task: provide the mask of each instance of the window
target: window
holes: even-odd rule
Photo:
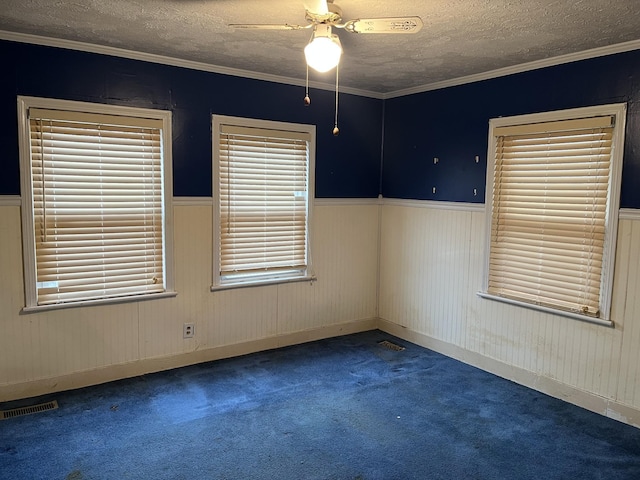
[[[311,279],[310,242],[310,201],[313,197],[313,178],[315,139],[315,126],[228,117],[213,115],[214,247],[213,289],[256,284]]]
[[[626,108],[623,104],[613,105],[490,120],[487,184],[488,199],[486,275],[483,296],[602,323],[611,324],[609,318],[615,249]]]
[[[170,112],[26,97],[18,97],[18,106],[22,186],[23,238],[24,243],[26,310],[138,299],[171,294],[173,288],[170,255],[170,197],[171,173]]]

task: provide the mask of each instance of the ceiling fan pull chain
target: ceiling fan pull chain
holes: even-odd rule
[[[336,136],[339,134],[338,121],[338,92],[339,70],[339,63],[336,67],[336,78],[335,99],[335,120],[334,124],[333,135]]]
[[[309,67],[307,63],[306,68],[306,76],[305,93],[304,102],[305,106],[309,106],[310,104],[309,89]]]

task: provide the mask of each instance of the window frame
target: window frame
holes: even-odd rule
[[[19,156],[21,179],[21,197],[25,306],[22,310],[23,313],[87,306],[120,303],[170,297],[175,296],[173,251],[172,166],[172,136],[171,131],[172,115],[170,111],[47,98],[26,96],[17,96]],[[162,157],[163,227],[163,259],[164,291],[123,296],[91,299],[39,305],[38,301],[36,267],[36,248],[34,230],[34,212],[29,114],[31,108],[136,118],[154,119],[162,121],[161,143]]]
[[[213,114],[212,119],[212,161],[213,207],[213,241],[212,264],[212,280],[211,291],[285,283],[309,281],[315,281],[313,266],[312,243],[313,207],[315,195],[315,167],[316,129],[315,125],[293,123]],[[276,130],[308,135],[307,183],[307,192],[306,213],[307,217],[306,232],[306,253],[307,263],[305,268],[300,269],[299,273],[287,272],[258,275],[247,275],[244,279],[240,276],[230,279],[226,279],[220,273],[221,222],[220,174],[219,170],[220,156],[220,139],[222,126],[244,127],[271,130]]]
[[[523,307],[607,326],[612,326],[611,309],[617,238],[620,192],[623,161],[627,103],[612,104],[553,111],[490,119],[489,125],[486,183],[484,268],[482,283],[482,290],[477,294],[481,297]],[[608,190],[607,191],[605,222],[605,237],[603,249],[603,262],[599,296],[601,308],[597,317],[499,296],[488,293],[491,244],[491,232],[493,212],[493,190],[497,137],[493,130],[500,127],[517,126],[538,123],[579,119],[607,115],[615,118],[612,140]]]

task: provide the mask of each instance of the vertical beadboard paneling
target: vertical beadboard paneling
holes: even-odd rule
[[[213,313],[213,295],[210,291],[212,264],[212,207],[205,205],[174,206],[173,216],[174,224],[174,262],[176,297],[156,301],[139,303],[140,317],[140,340],[141,358],[155,358],[193,351],[207,346],[208,329]],[[195,337],[188,339],[183,339],[183,323],[195,323]]]
[[[185,205],[174,208],[176,298],[59,310],[22,315],[23,291],[19,206],[0,207],[0,319],[3,329],[0,339],[0,385],[4,386],[57,377],[159,357],[165,357],[289,334],[376,316],[377,265],[380,271],[378,309],[381,318],[469,351],[635,408],[640,406],[640,221],[633,219],[620,220],[612,309],[616,328],[609,328],[483,299],[476,295],[482,284],[484,264],[484,213],[478,211],[450,210],[409,205],[327,204],[315,208],[313,241],[317,282],[277,285],[211,292],[211,207],[207,205]],[[182,339],[182,324],[187,321],[196,323],[196,337],[188,340]]]
[[[378,238],[378,212],[379,206],[375,204],[353,205],[328,204],[314,207],[312,248],[314,269],[318,281],[312,282],[284,284],[278,287],[278,333],[283,334],[351,321],[376,317]]]
[[[618,393],[621,403],[635,406],[640,405],[640,221],[621,220],[619,248],[627,255],[625,266],[629,268],[622,273],[627,275],[626,282],[625,313],[623,322],[624,336],[622,343],[622,354],[620,364],[620,376],[618,382]]]
[[[410,254],[406,251],[402,236],[408,234],[409,225],[407,209],[393,206],[384,206],[381,217],[381,232],[380,241],[381,245],[380,262],[380,273],[379,312],[380,317],[404,327],[410,328],[414,311],[406,311],[402,306],[410,303],[405,301],[404,296],[409,294],[408,288],[405,282],[405,278],[410,276]],[[420,331],[417,327],[411,328]],[[417,298],[413,303],[417,304]]]
[[[464,288],[465,282],[461,283],[459,273],[465,269],[469,258],[469,251],[471,212],[452,212],[447,210],[409,207],[398,205],[384,205],[382,216],[380,279],[380,316],[413,330],[450,343],[461,343],[466,322],[464,304],[449,300]]]
[[[629,281],[630,265],[635,265],[636,272],[638,268],[639,241],[637,237],[634,244],[631,235],[632,226],[639,223],[621,219],[619,220],[611,308],[611,317],[615,325],[616,333],[610,343],[605,341],[608,332],[600,331],[596,345],[599,357],[603,359],[603,367],[601,373],[594,375],[594,391],[616,392],[615,397],[619,402],[631,405],[640,405],[640,399],[630,403],[626,401],[620,396],[618,387],[628,361],[625,357],[630,346],[632,350],[639,350],[630,345],[624,346],[623,341],[634,328],[638,328],[638,316],[633,311],[626,308],[626,299],[629,294],[633,297],[637,291],[637,286],[630,285]],[[627,321],[629,328],[628,332],[625,328]],[[638,356],[634,361],[638,364]]]
[[[41,369],[40,377],[45,378],[99,368],[115,364],[119,364],[135,361],[138,357],[138,312],[136,303],[124,303],[100,306],[99,308],[85,307],[30,314],[28,316],[32,324],[31,332],[38,337],[39,344],[45,349],[46,355],[41,355]]]
[[[25,350],[30,351],[37,347],[29,334],[29,330],[26,319],[19,316],[20,309],[24,306],[24,295],[22,273],[22,258],[20,206],[1,206],[0,211],[0,359],[0,384],[9,383],[23,377],[33,377],[37,371],[36,359],[26,354]]]
[[[484,223],[485,218],[483,213],[471,214],[468,250],[468,261],[466,275],[462,284],[465,289],[463,294],[466,298],[464,315],[466,322],[465,330],[459,345],[470,351],[481,352],[484,336],[482,334],[485,328],[486,318],[493,318],[490,309],[476,294],[481,286],[484,273],[484,250],[485,246]]]
[[[56,385],[56,378],[112,367],[121,367],[118,372],[140,371],[126,365],[153,359],[164,359],[153,365],[172,366],[187,363],[191,352],[197,360],[202,350],[260,341],[278,336],[376,317],[377,305],[378,205],[374,202],[330,202],[315,209],[313,251],[318,282],[263,286],[211,292],[212,248],[212,208],[209,201],[179,202],[174,208],[174,253],[176,297],[20,314],[23,305],[22,250],[20,206],[0,206],[0,324],[0,386],[6,391],[22,391],[21,385],[41,381],[45,387]],[[185,321],[196,325],[195,338],[183,339],[182,330]],[[84,375],[81,381],[90,383],[91,375]]]
[[[636,301],[640,287],[640,223],[631,227],[626,220],[621,220],[612,313],[618,328],[611,328],[480,298],[475,294],[481,288],[484,271],[484,213],[479,211],[446,210],[423,206],[388,204],[383,206],[382,221],[380,272],[380,317],[424,335],[440,340],[503,363],[636,408],[640,408],[640,393],[636,387],[640,380],[640,300]]]
[[[278,285],[273,285],[258,287],[252,287],[219,291],[212,293],[214,299],[212,314],[208,321],[208,344],[213,346],[230,345],[275,336],[277,320],[277,299]]]
[[[614,359],[619,351],[615,346],[619,340],[621,332],[605,327],[520,307],[512,306],[485,299],[477,299],[471,301],[479,311],[482,328],[477,352],[503,362],[599,395],[611,394],[611,390],[600,379],[616,375]],[[484,243],[480,241],[480,245],[470,247],[477,250],[471,256],[477,264],[469,269],[481,272],[476,284],[476,290],[480,289],[482,282],[484,255]],[[482,234],[484,227],[484,213],[474,213],[478,218],[474,225],[478,230],[473,236],[478,237]]]
[[[16,383],[52,377],[129,361],[137,358],[137,316],[132,306],[112,305],[102,308],[93,315],[87,314],[92,310],[85,308],[79,308],[21,315],[20,311],[24,304],[23,288],[20,207],[0,207],[0,293],[2,297],[0,315],[2,330],[0,337],[0,384]]]

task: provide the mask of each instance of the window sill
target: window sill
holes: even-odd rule
[[[571,312],[568,312],[539,305],[532,304],[494,295],[483,292],[477,292],[477,295],[482,298],[493,300],[508,304],[522,307],[544,312],[563,316],[594,324],[611,327],[614,327],[614,322],[612,321]]]
[[[45,305],[40,305],[24,307],[21,311],[22,314],[34,313],[53,310],[91,306],[108,305],[113,304],[126,303],[138,301],[144,301],[165,298],[169,298],[177,296],[177,292],[173,291],[169,292],[135,295],[123,297],[119,297],[104,299],[99,299],[73,302]]]
[[[212,292],[231,289],[255,287],[289,283],[306,282],[314,282],[318,280],[315,275],[308,275],[299,277],[281,278],[267,279],[239,282],[228,282],[223,284],[210,286]]]

